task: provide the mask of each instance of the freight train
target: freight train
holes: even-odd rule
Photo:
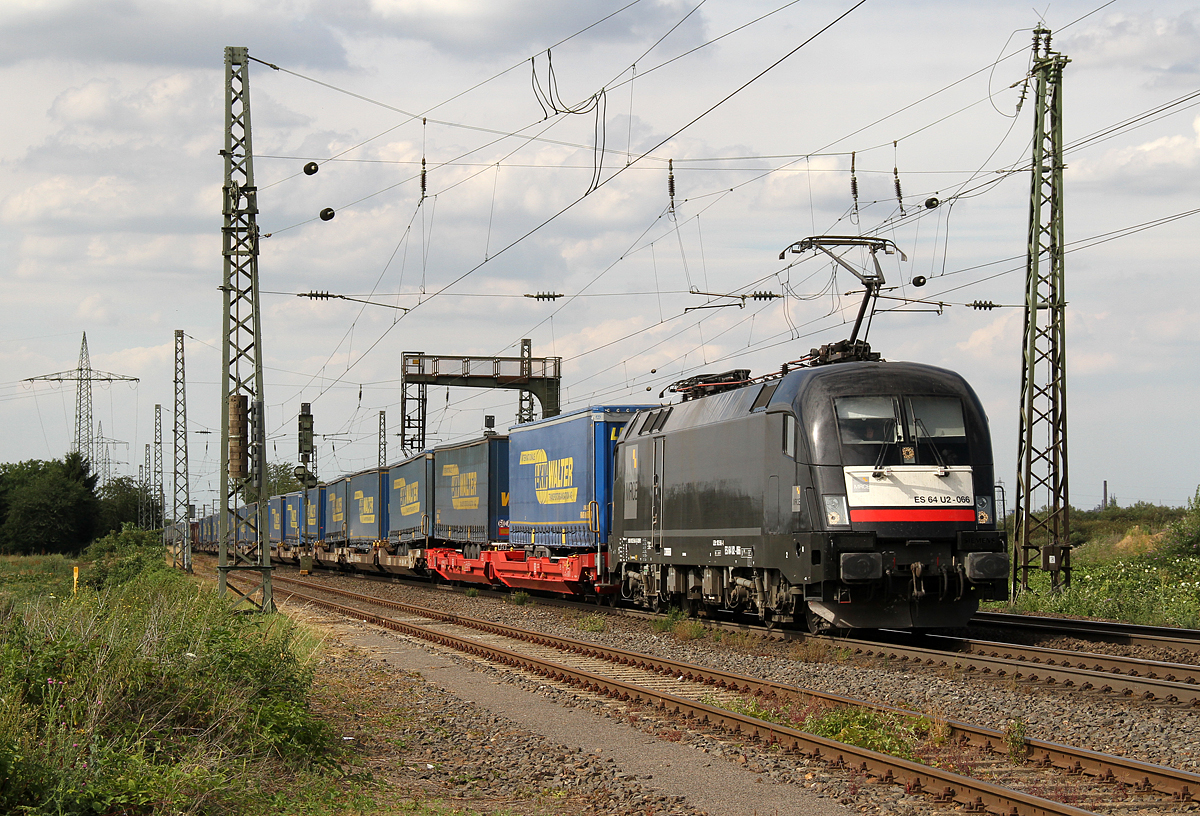
[[[927,365],[866,359],[815,365],[837,355],[812,355],[808,363],[753,380],[745,370],[683,380],[670,388],[683,398],[674,404],[597,406],[510,428],[509,433],[433,448],[394,465],[340,477],[314,488],[270,499],[269,528],[272,557],[293,562],[306,553],[324,566],[361,571],[437,577],[449,581],[556,593],[661,610],[673,606],[702,617],[740,611],[772,625],[801,624],[816,632],[828,628],[936,628],[964,626],[982,600],[1005,599],[1009,588],[1006,538],[997,525],[991,443],[985,413],[975,392],[959,374]],[[208,517],[200,525],[201,548],[216,549],[216,518]],[[246,507],[237,510],[238,541],[246,540],[255,511]]]

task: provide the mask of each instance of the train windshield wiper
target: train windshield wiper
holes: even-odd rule
[[[931,449],[939,467],[943,476],[947,466],[931,436],[920,418],[916,418],[914,424],[914,430],[915,442],[918,448],[920,444],[923,432],[927,443]]]
[[[887,451],[894,442],[895,434],[896,421],[894,417],[888,420],[888,424],[884,428],[884,435],[885,439],[881,445],[873,470],[872,476],[876,478],[880,478],[885,474],[882,468]]]

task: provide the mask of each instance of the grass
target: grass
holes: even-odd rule
[[[677,624],[685,620],[685,616],[682,610],[677,607],[671,607],[668,612],[664,615],[651,621],[651,627],[652,631],[661,634],[669,633]]]
[[[1049,574],[1031,570],[1030,591],[1021,592],[1002,608],[1022,612],[1094,618],[1160,626],[1191,628],[1200,628],[1200,556],[1171,554],[1161,549],[1108,561],[1073,562],[1071,587],[1051,590]]]
[[[581,631],[593,633],[600,633],[605,631],[607,623],[606,616],[599,613],[588,613],[580,617],[576,623],[576,625]]]
[[[918,747],[929,738],[933,730],[930,720],[924,718],[904,717],[871,710],[832,706],[819,700],[778,702],[751,698],[736,698],[731,701],[723,702],[713,697],[705,697],[703,702],[767,721],[776,723],[840,742],[915,761]]]
[[[1092,511],[1094,524],[1106,524],[1103,531],[1072,551],[1071,586],[1052,590],[1048,573],[1031,569],[1029,591],[1019,592],[1008,604],[987,604],[987,608],[1044,614],[1058,614],[1171,627],[1200,628],[1200,489],[1185,509],[1158,508],[1148,505]]]
[[[335,743],[327,726],[310,713],[306,701],[311,693],[311,657],[317,643],[280,616],[239,615],[226,602],[165,567],[157,536],[127,530],[103,540],[88,553],[95,561],[75,595],[71,595],[71,564],[55,559],[3,559],[0,574],[0,813],[42,814],[320,814],[345,812],[346,793],[339,790]]]

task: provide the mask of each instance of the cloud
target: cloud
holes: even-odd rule
[[[24,61],[52,59],[86,63],[120,63],[138,65],[216,67],[226,45],[244,45],[273,59],[295,65],[346,68],[346,55],[335,30],[312,15],[313,3],[279,0],[255,5],[230,2],[192,2],[188,0],[61,0],[47,3],[7,3],[0,6],[0,65],[13,65]]]
[[[1060,42],[1064,53],[1068,53],[1076,64],[1086,67],[1135,69],[1155,74],[1155,82],[1192,81],[1200,71],[1200,29],[1195,11],[1188,10],[1176,16],[1157,16],[1153,14],[1114,14],[1105,16],[1100,22],[1088,25],[1078,33],[1066,36]]]
[[[1089,182],[1106,181],[1117,184],[1128,191],[1157,196],[1193,190],[1197,182],[1197,170],[1200,166],[1200,115],[1192,120],[1192,133],[1164,136],[1139,144],[1110,149],[1098,158],[1082,158],[1072,163],[1067,170],[1068,181]]]
[[[613,13],[614,5],[604,0],[573,0],[569,3],[522,0],[360,0],[341,6],[338,23],[359,33],[424,41],[443,53],[474,58],[520,53],[542,48],[577,31],[583,32],[573,42],[586,45],[618,41],[654,42],[687,14],[693,4],[679,0],[653,0],[616,15],[593,27],[589,27]],[[685,49],[703,40],[703,18],[698,12],[672,33],[667,49]]]

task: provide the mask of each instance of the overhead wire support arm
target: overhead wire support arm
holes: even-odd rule
[[[381,303],[376,301],[328,292],[310,291],[295,294],[298,297],[307,298],[315,300],[323,300],[338,299],[399,310],[406,313],[412,310],[410,308],[392,304]]]
[[[713,298],[729,298],[732,302],[720,303],[712,303],[701,306],[688,307],[684,308],[684,313],[695,310],[721,308],[735,305],[744,309],[747,300],[766,301],[784,297],[780,294],[764,291],[757,291],[750,293],[741,294],[705,292],[693,287],[689,290],[689,294],[701,295]]]

